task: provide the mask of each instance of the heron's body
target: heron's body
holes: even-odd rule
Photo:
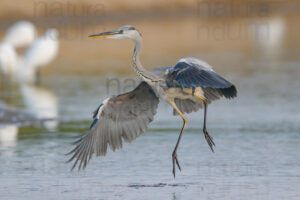
[[[153,119],[160,99],[165,100],[174,110],[173,115],[179,114],[183,120],[184,123],[172,155],[173,173],[175,177],[175,165],[181,170],[177,157],[177,149],[182,135],[187,123],[187,118],[183,115],[198,110],[204,106],[204,119],[203,132],[208,143],[212,151],[215,144],[206,129],[206,118],[207,104],[222,97],[231,98],[235,97],[237,92],[235,86],[214,72],[212,68],[206,63],[200,60],[193,58],[183,58],[173,67],[167,67],[157,68],[152,71],[147,71],[141,64],[139,57],[141,52],[142,44],[141,34],[132,26],[125,26],[113,31],[93,35],[90,37],[104,37],[120,39],[128,38],[134,41],[135,45],[132,61],[134,69],[142,81],[135,89],[127,93],[111,97],[104,100],[94,113],[94,120],[88,132],[81,137],[75,142],[76,146],[69,154],[74,154],[69,161],[76,159],[73,168],[75,167],[78,161],[80,161],[79,170],[83,164],[83,169],[94,153],[98,156],[102,156],[106,155],[108,144],[113,151],[122,147],[122,138],[129,143],[146,130],[147,126]]]

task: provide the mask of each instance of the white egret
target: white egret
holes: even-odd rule
[[[19,67],[17,75],[17,80],[23,82],[32,82],[36,81],[36,75],[40,67],[46,66],[47,65],[52,61],[53,61],[57,54],[59,46],[58,37],[58,31],[55,29],[48,29],[45,34],[45,35],[39,38],[35,41],[34,42],[25,53],[24,58],[22,62]]]
[[[12,45],[15,48],[23,47],[32,44],[35,39],[37,34],[35,33],[37,32],[35,27],[31,22],[27,21],[20,21],[14,24],[8,29],[3,41],[8,43]]]
[[[0,43],[0,74],[1,74],[3,79],[9,77],[10,75],[11,79],[14,75],[16,71],[17,63],[17,54],[13,46],[10,44],[6,42],[2,42],[4,43]]]
[[[30,22],[26,21],[19,21],[11,26],[7,31],[2,43],[0,43],[0,71],[3,80],[8,78],[13,79],[17,71],[20,61],[21,63],[22,57],[19,58],[15,50],[16,48],[23,47],[30,45],[35,39],[37,34],[36,33],[36,29],[34,25]]]

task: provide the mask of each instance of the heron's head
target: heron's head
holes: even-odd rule
[[[128,25],[127,25],[114,30],[101,33],[90,35],[89,38],[104,38],[121,39],[134,39],[141,38],[141,35],[139,31],[132,26]]]

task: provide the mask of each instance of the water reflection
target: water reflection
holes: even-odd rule
[[[18,127],[15,125],[0,125],[0,142],[1,146],[15,146],[17,141],[18,131]]]
[[[25,84],[21,85],[21,93],[24,101],[25,109],[28,113],[30,113],[38,119],[44,120],[47,119],[52,119],[48,121],[44,121],[44,125],[48,130],[53,131],[55,130],[58,124],[57,118],[58,116],[58,111],[57,98],[55,94],[47,89],[28,84]]]

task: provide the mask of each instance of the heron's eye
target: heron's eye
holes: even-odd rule
[[[122,34],[123,32],[123,30],[120,30],[119,33]]]

